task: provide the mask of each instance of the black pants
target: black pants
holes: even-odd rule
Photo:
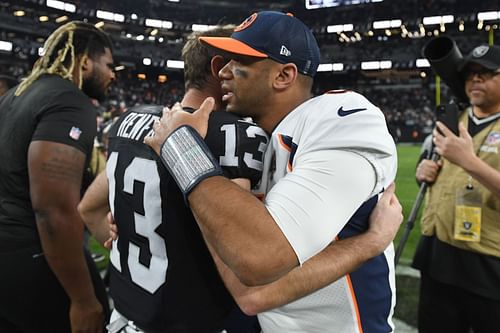
[[[489,333],[500,332],[500,301],[486,298],[457,287],[434,280],[428,275],[423,273],[421,277],[420,296],[418,320],[418,328],[420,333],[441,333],[445,332],[456,333],[469,333],[471,328],[476,333]]]
[[[49,266],[39,247],[34,247],[11,251],[0,251],[0,333],[15,333],[19,332],[34,333],[45,332],[62,333],[70,332],[69,310],[70,302],[67,295]],[[95,292],[105,311],[106,319],[109,319],[109,306],[106,291],[94,263],[89,254],[85,250],[85,255],[94,286]]]

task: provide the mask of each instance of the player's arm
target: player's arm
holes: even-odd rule
[[[94,180],[85,193],[83,198],[78,206],[78,210],[85,224],[93,236],[102,244],[109,240],[109,224],[107,221],[107,215],[110,210],[108,198],[109,191],[106,171],[104,170]]]
[[[197,215],[200,228],[206,239],[226,265],[235,273],[239,280],[248,285],[260,285],[272,282],[290,271],[300,263],[322,250],[338,233],[355,210],[366,200],[374,185],[374,171],[372,165],[355,153],[336,151],[313,152],[309,159],[318,163],[307,162],[302,170],[294,169],[293,175],[288,174],[276,184],[267,196],[265,205],[251,194],[224,177],[214,176],[203,179],[189,194],[188,199],[193,212]],[[203,127],[207,120],[212,106],[208,98],[198,111],[192,114],[174,110],[166,112],[159,123],[154,124],[155,135],[144,140],[160,155],[160,147],[179,124],[188,124],[196,128]],[[364,253],[374,257],[385,249],[388,243],[375,242],[365,244]],[[283,226],[293,229],[294,249],[290,242],[290,234],[285,235],[282,231]],[[336,163],[339,159],[352,162],[352,166],[345,163]],[[202,135],[206,135],[206,129],[197,129]],[[295,215],[286,211],[290,209],[294,210]],[[324,219],[328,215],[328,224]]]
[[[500,172],[479,158],[475,153],[472,139],[464,125],[460,122],[459,127],[459,136],[454,135],[443,123],[437,121],[437,127],[442,131],[443,135],[436,130],[433,133],[437,152],[446,159],[462,168],[472,177],[478,181],[495,195],[500,197]]]
[[[297,267],[280,279],[269,284],[255,287],[248,287],[241,283],[236,276],[222,261],[214,252],[212,248],[209,247],[219,271],[227,287],[242,310],[248,315],[253,315],[290,303],[332,283],[346,274],[353,271],[361,264],[370,258],[365,252],[366,243],[377,242],[381,239],[392,240],[402,221],[402,208],[394,193],[395,189],[394,183],[384,193],[381,197],[370,217],[370,227],[368,231],[360,235],[342,240],[333,242],[322,251],[304,263],[301,267]]]
[[[29,145],[28,156],[28,166],[31,198],[44,255],[49,265],[67,293],[71,302],[70,313],[70,318],[73,329],[85,329],[90,332],[96,332],[102,330],[104,318],[102,307],[96,298],[83,251],[83,223],[77,210],[77,206],[80,199],[80,189],[85,160],[85,154],[78,149],[64,144],[45,141],[34,141]]]

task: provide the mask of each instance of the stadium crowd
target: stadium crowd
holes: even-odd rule
[[[435,119],[434,105],[435,107],[434,87],[425,83],[417,84],[410,80],[393,82],[387,80],[383,85],[374,85],[366,84],[358,85],[354,89],[364,95],[384,112],[391,133],[397,142],[421,142],[432,130]],[[158,81],[156,75],[140,79],[129,71],[117,72],[117,79],[113,84],[106,100],[102,104],[96,103],[99,116],[102,124],[101,130],[108,124],[111,119],[122,113],[127,109],[136,105],[145,104],[157,104],[170,106],[181,99],[184,94],[184,84],[181,77],[169,76],[167,81],[162,83]],[[28,74],[29,64],[12,64],[0,67],[0,73],[13,77],[19,80]],[[329,90],[330,85],[322,81],[315,85],[314,92],[317,96]]]

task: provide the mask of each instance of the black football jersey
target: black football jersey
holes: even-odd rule
[[[182,194],[155,152],[142,142],[145,137],[152,134],[152,123],[161,116],[162,106],[136,106],[121,116],[110,132],[107,169],[110,205],[119,230],[119,238],[114,242],[111,258],[110,290],[116,309],[140,328],[154,332],[211,332],[221,328],[223,319],[234,305],[233,301],[220,278],[194,218],[184,201]],[[248,178],[254,186],[260,179],[263,155],[268,139],[264,131],[251,122],[245,121],[230,113],[215,111],[210,115],[208,132],[205,141],[229,178]]]

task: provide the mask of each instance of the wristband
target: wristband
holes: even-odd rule
[[[200,182],[206,178],[217,175],[222,175],[223,173],[221,168],[213,156],[209,148],[199,134],[190,126],[184,125],[175,130],[165,141],[161,146],[160,157],[164,164],[184,195],[185,200],[192,189]]]

